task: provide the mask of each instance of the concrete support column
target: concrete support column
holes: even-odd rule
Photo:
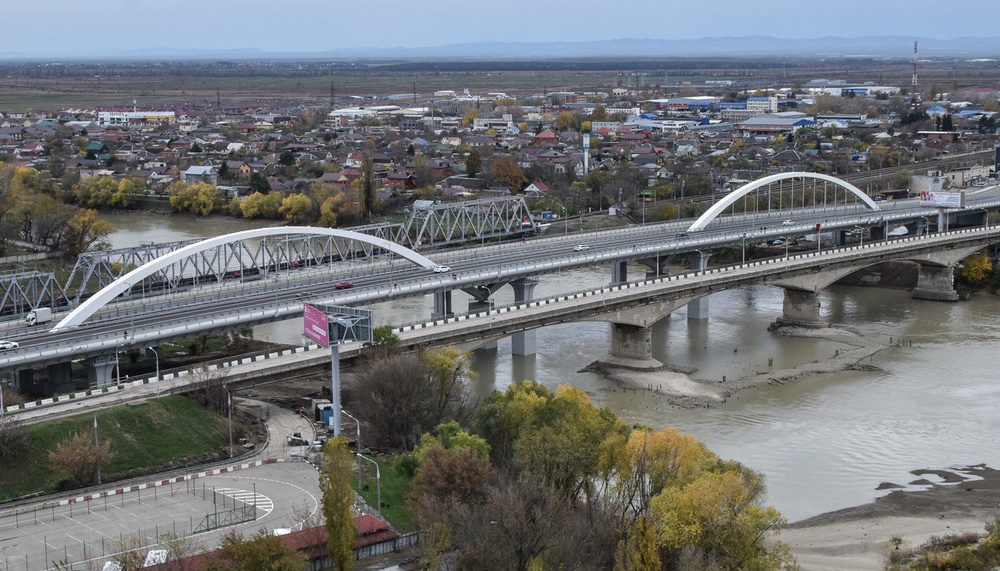
[[[872,242],[883,240],[885,239],[885,230],[883,226],[879,225],[876,225],[869,228],[869,240]]]
[[[627,281],[627,262],[623,261],[617,261],[612,263],[612,275],[611,284],[614,285],[624,283]]]
[[[672,256],[659,256],[661,257],[645,259],[640,262],[650,268],[645,274],[646,280],[656,279],[660,277],[664,277],[669,274],[665,268]]]
[[[93,388],[102,388],[111,384],[114,379],[115,360],[114,356],[100,356],[86,360],[86,368],[88,385]]]
[[[919,264],[917,286],[911,291],[911,296],[916,299],[939,301],[955,301],[960,298],[954,287],[954,274],[952,266],[935,266]]]
[[[490,301],[487,300],[483,301],[479,301],[474,299],[470,299],[468,307],[469,313],[471,314],[488,311],[492,309],[492,305]],[[497,349],[497,341],[494,340],[478,347],[477,350],[482,349]]]
[[[34,386],[34,370],[30,368],[17,371],[14,380],[15,387],[24,394],[35,396],[38,394],[37,387]]]
[[[438,319],[450,317],[454,315],[452,307],[452,291],[441,291],[434,293],[434,308],[432,316],[433,319]]]
[[[809,328],[824,328],[830,325],[820,317],[820,307],[819,296],[817,292],[797,290],[784,288],[783,315],[773,323],[771,327],[780,327],[785,326]]]
[[[44,390],[47,397],[58,393],[67,392],[71,392],[76,388],[73,384],[71,370],[71,362],[51,364],[47,367],[48,377],[48,382]]]
[[[612,323],[612,343],[609,355],[601,361],[605,364],[618,367],[640,370],[658,369],[662,367],[662,363],[652,357],[652,328],[626,324]]]
[[[512,335],[512,354],[519,355],[532,355],[536,353],[536,332],[532,330],[519,332]],[[521,278],[510,283],[514,291],[514,300],[516,304],[523,303],[529,301],[533,298],[533,291],[538,282],[537,280],[530,278]]]
[[[842,246],[846,244],[847,230],[842,229],[838,229],[833,231],[833,244],[836,248]]]
[[[689,320],[695,320],[708,319],[709,315],[709,299],[707,296],[692,301],[687,304],[687,315]],[[704,271],[707,267],[708,260],[711,256],[711,252],[696,251],[688,254],[689,261],[689,265],[692,271]]]

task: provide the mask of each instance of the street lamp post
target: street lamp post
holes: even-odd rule
[[[120,384],[121,377],[120,372],[120,366],[119,355],[120,349],[124,346],[121,344],[116,347],[115,359],[116,377],[116,384]]]
[[[227,392],[228,418],[229,444],[229,456],[231,460],[234,457],[233,440],[232,413],[232,394],[228,384],[223,385]]]
[[[364,456],[359,453],[355,453],[358,457],[368,461],[375,465],[376,470],[377,492],[377,511],[380,518],[381,518],[381,510],[380,477],[380,472],[378,463],[372,459],[368,458]]]
[[[160,386],[159,388],[160,380],[160,373],[158,352],[151,346],[146,348],[154,352],[156,367],[155,366],[156,379],[156,395],[159,396],[160,392]]]
[[[356,450],[359,454],[362,449],[361,440],[361,425],[359,420],[345,410],[341,409],[341,412],[356,422],[357,426],[357,431]],[[362,487],[362,472],[360,458],[358,461],[358,483],[359,491]]]

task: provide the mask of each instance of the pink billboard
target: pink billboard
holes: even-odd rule
[[[305,335],[323,347],[329,347],[329,338],[328,319],[326,314],[322,311],[308,304],[304,304],[304,335]]]

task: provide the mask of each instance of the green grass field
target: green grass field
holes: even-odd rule
[[[98,434],[101,441],[110,440],[114,456],[111,463],[104,471],[105,480],[132,469],[157,466],[224,447],[228,444],[228,427],[226,419],[207,410],[182,397],[168,396],[147,401],[143,404],[118,406],[97,412]],[[90,413],[83,415],[26,426],[31,442],[30,450],[14,461],[0,464],[0,501],[35,493],[54,491],[59,478],[49,467],[48,454],[61,441],[78,430],[88,433],[93,429],[94,415]]]
[[[412,480],[396,473],[392,466],[393,458],[374,458],[379,465],[381,480],[381,500],[383,505],[382,514],[400,533],[404,533],[415,530],[413,521],[405,507],[406,495],[410,488]],[[369,462],[362,460],[364,471],[364,489],[359,491],[360,495],[374,508],[377,503],[377,490],[374,466]],[[355,477],[352,481],[353,486],[357,489],[357,481]]]

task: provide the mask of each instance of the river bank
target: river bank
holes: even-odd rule
[[[911,473],[915,479],[906,483],[884,482],[880,489],[899,488],[869,503],[823,514],[790,524],[780,535],[779,539],[787,543],[804,571],[818,571],[882,569],[898,537],[901,548],[920,546],[934,536],[938,537],[969,532],[983,533],[986,525],[1000,516],[1000,471],[982,465],[941,470],[915,470]]]

